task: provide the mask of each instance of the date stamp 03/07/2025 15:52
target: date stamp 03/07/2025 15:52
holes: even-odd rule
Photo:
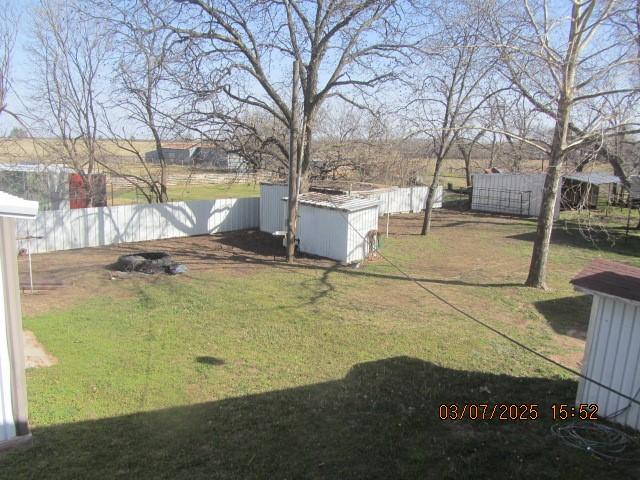
[[[441,420],[488,420],[511,421],[525,421],[541,419],[544,412],[548,413],[554,421],[577,419],[584,420],[598,420],[598,408],[597,404],[580,404],[576,405],[564,404],[553,404],[547,409],[542,409],[539,404],[527,403],[514,404],[502,403],[491,404],[475,403],[450,404],[441,404],[438,409],[438,415]]]

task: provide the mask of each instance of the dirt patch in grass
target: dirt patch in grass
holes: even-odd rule
[[[185,264],[188,268],[187,278],[202,273],[212,273],[226,277],[242,276],[272,266],[287,268],[281,239],[256,231],[240,231],[214,235],[206,235],[144,242],[126,243],[105,247],[97,247],[32,255],[34,283],[45,283],[53,279],[62,282],[62,286],[49,290],[40,291],[33,295],[27,293],[22,295],[23,314],[34,315],[76,305],[98,295],[125,299],[133,294],[133,290],[126,287],[134,282],[150,283],[162,281],[163,275],[134,274],[126,278],[112,275],[114,264],[121,255],[146,251],[163,251],[169,253],[175,262]],[[334,261],[302,257],[297,260],[297,266],[312,266],[327,268],[334,266]],[[20,276],[28,279],[28,260],[24,257],[19,260]]]
[[[46,350],[37,339],[34,333],[28,330],[23,331],[24,344],[25,364],[26,368],[33,368],[48,367],[58,363],[58,359],[48,352]]]

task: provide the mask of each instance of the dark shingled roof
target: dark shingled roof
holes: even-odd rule
[[[638,302],[640,302],[640,268],[635,267],[620,263],[607,260],[594,260],[570,282],[579,290],[583,289],[594,292],[598,292]]]

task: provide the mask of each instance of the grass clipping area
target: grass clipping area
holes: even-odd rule
[[[609,464],[561,445],[549,433],[552,403],[573,403],[577,381],[461,317],[378,259],[359,269],[327,268],[308,263],[290,267],[277,262],[247,269],[240,263],[231,271],[216,268],[180,277],[135,278],[118,284],[122,295],[96,296],[80,304],[25,319],[25,325],[60,361],[55,367],[28,371],[30,413],[35,445],[0,458],[0,477],[5,478],[589,478],[630,478],[638,474],[637,464]],[[581,355],[591,301],[573,292],[567,281],[587,262],[599,255],[638,264],[638,240],[607,250],[592,247],[566,229],[559,229],[551,255],[551,293],[520,287],[526,273],[533,223],[475,215],[438,212],[432,237],[418,236],[419,216],[395,217],[390,238],[385,240],[383,252],[438,293],[540,351],[567,362]],[[540,419],[524,421],[442,421],[437,414],[440,403],[532,403],[540,405]]]

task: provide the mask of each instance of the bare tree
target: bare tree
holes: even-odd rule
[[[496,59],[490,51],[483,47],[481,33],[484,27],[484,17],[473,4],[437,2],[429,12],[431,18],[437,21],[437,33],[427,39],[423,48],[424,62],[419,71],[427,73],[417,75],[408,110],[413,136],[424,136],[430,139],[435,157],[435,164],[426,205],[421,235],[426,235],[430,231],[433,208],[442,168],[446,158],[459,139],[462,132],[474,127],[480,110],[495,92],[489,80]]]
[[[123,9],[118,1],[103,2],[97,1],[92,4],[94,10],[86,14],[96,16],[96,12],[100,13],[99,19],[109,26],[112,45],[117,46],[117,55],[114,60],[113,83],[115,87],[112,91],[110,111],[105,120],[110,138],[121,149],[133,156],[142,168],[141,175],[134,175],[129,172],[118,172],[113,165],[103,164],[109,171],[126,179],[140,191],[149,202],[168,202],[167,178],[168,167],[163,148],[163,141],[176,132],[172,111],[176,108],[172,101],[176,98],[175,87],[170,80],[167,67],[171,60],[169,36],[144,9]],[[155,146],[155,160],[152,165],[131,139],[132,128],[138,134],[152,138]],[[119,128],[108,117],[124,113],[124,125]]]
[[[463,158],[465,170],[465,178],[467,187],[472,187],[471,164],[471,159],[473,151],[475,147],[485,133],[485,130],[480,130],[468,139],[461,137],[459,138],[457,146],[459,151]]]
[[[629,50],[632,46],[631,37],[625,35],[618,21],[626,19],[628,4],[614,1],[578,0],[559,3],[542,0],[533,2],[525,1],[516,5],[500,5],[500,11],[495,14],[499,20],[494,31],[506,75],[520,94],[530,102],[538,112],[546,116],[554,134],[548,142],[523,138],[508,131],[512,136],[544,152],[549,159],[542,203],[533,250],[527,285],[537,287],[545,287],[547,261],[562,167],[569,152],[594,141],[616,135],[619,124],[614,127],[607,122],[619,108],[619,102],[633,102],[635,93],[628,81],[633,62]],[[623,119],[621,124],[633,124],[632,119]],[[563,13],[566,6],[571,10],[568,16]],[[610,101],[613,96],[617,97],[617,102]]]
[[[17,32],[15,19],[7,9],[0,12],[0,114],[6,111],[10,84],[11,60]]]
[[[55,136],[58,141],[42,143],[51,156],[70,167],[83,178],[83,184],[92,205],[95,201],[91,186],[90,175],[95,171],[99,158],[99,144],[98,140],[102,73],[106,62],[107,43],[98,26],[84,17],[74,1],[40,0],[34,14],[34,40],[31,51],[36,69],[36,80],[34,100],[37,111],[43,114],[36,119],[43,134]]]
[[[301,85],[301,117],[302,135],[298,142],[302,147],[302,170],[307,171],[313,146],[313,133],[318,112],[327,98],[338,97],[353,103],[357,97],[354,93],[376,86],[393,77],[395,45],[403,40],[401,28],[405,26],[393,0],[366,0],[350,1],[342,0],[293,2],[289,0],[225,0],[188,0],[178,14],[149,6],[186,47],[183,51],[185,62],[189,65],[193,93],[203,99],[222,94],[237,108],[248,107],[263,110],[278,120],[288,129],[292,113],[287,99],[291,93],[290,81],[286,73],[291,60],[298,60]],[[288,146],[273,138],[284,161],[288,154]],[[283,72],[277,65],[285,66]]]
[[[406,4],[395,0],[223,0],[186,0],[178,10],[168,7],[167,3],[145,0],[146,9],[155,14],[164,27],[175,34],[184,66],[180,76],[182,90],[191,94],[188,125],[203,123],[213,126],[215,136],[230,128],[243,135],[261,133],[241,121],[261,111],[274,118],[286,132],[299,132],[293,143],[285,141],[277,135],[257,138],[255,145],[265,145],[287,166],[290,150],[296,151],[295,165],[299,165],[301,189],[306,189],[308,171],[312,161],[313,144],[318,112],[328,98],[340,99],[363,108],[369,107],[362,98],[365,92],[392,78],[399,51],[397,45],[404,42],[408,20],[401,15],[400,8]],[[289,100],[295,88],[288,72],[291,64],[298,65],[297,71],[300,81],[300,112],[293,112]],[[295,236],[296,226],[293,220],[289,237]],[[292,203],[296,197],[299,186],[289,197]],[[288,210],[297,218],[297,205]]]
[[[9,107],[8,103],[10,90],[12,92],[11,81],[12,60],[17,34],[18,17],[10,6],[0,9],[0,115],[8,115],[21,126],[12,128],[12,133],[21,132],[25,138],[31,136],[28,126],[24,121],[21,115]]]

